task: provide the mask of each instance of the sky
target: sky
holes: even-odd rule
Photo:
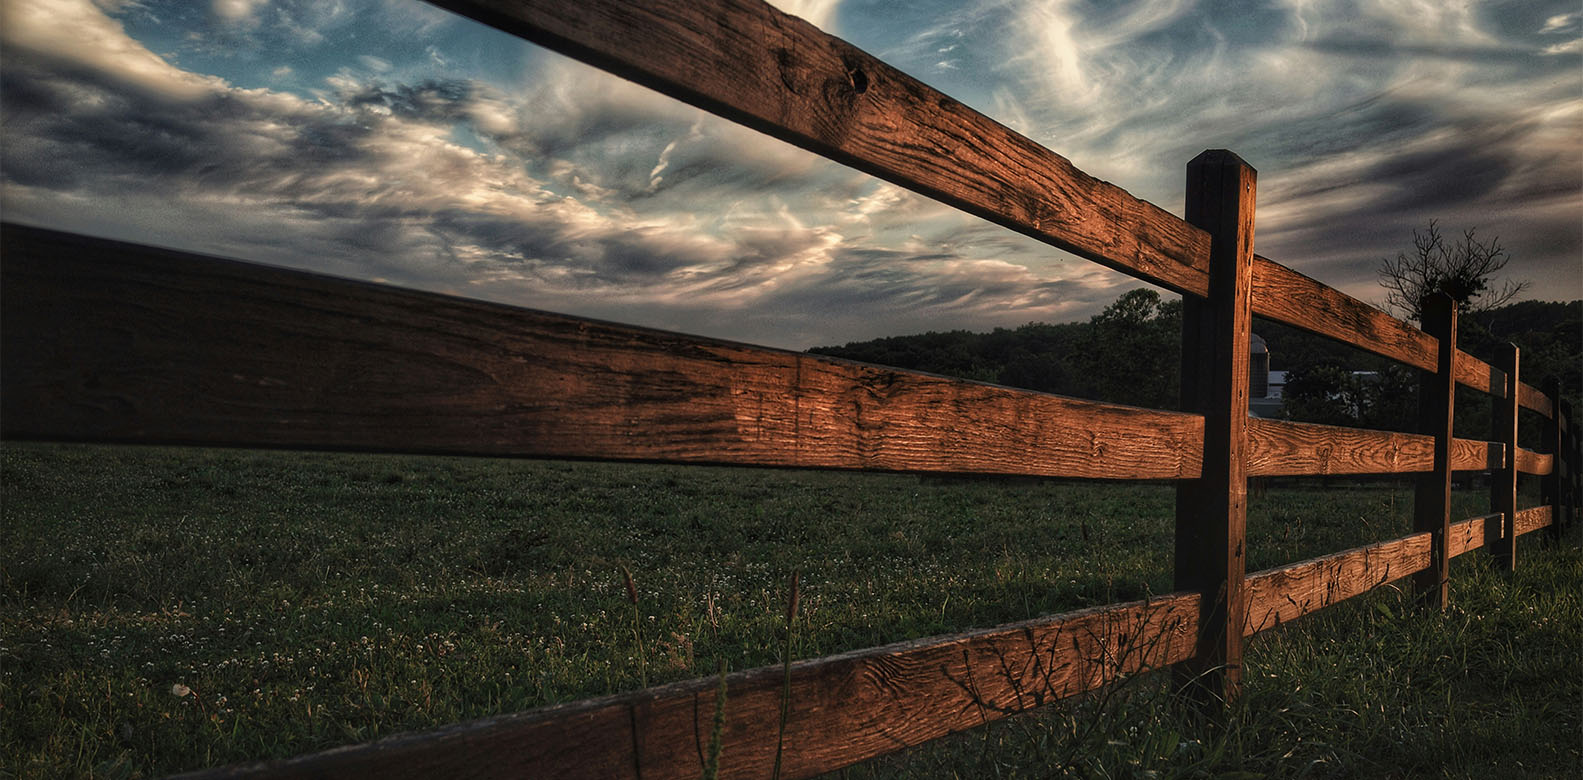
[[[0,215],[6,220],[658,328],[793,349],[909,333],[1084,320],[1139,282],[417,0],[0,0]],[[776,3],[1068,158],[1080,168],[1180,216],[1186,163],[1205,148],[1230,148],[1259,170],[1255,251],[1373,304],[1384,300],[1375,269],[1433,219],[1453,237],[1472,227],[1510,250],[1506,277],[1530,282],[1525,298],[1568,300],[1583,297],[1583,12],[1575,0],[1272,0],[1263,3],[1180,0],[782,0]]]

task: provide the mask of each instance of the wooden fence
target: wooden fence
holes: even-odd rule
[[[1515,346],[1486,363],[1457,349],[1454,306],[1432,299],[1420,331],[1253,251],[1256,172],[1230,152],[1209,151],[1189,163],[1186,221],[1081,172],[1064,159],[849,45],[757,0],[579,0],[443,0],[454,10],[1184,296],[1183,413],[1124,407],[9,225],[4,226],[0,328],[0,436],[21,439],[329,449],[1141,480],[1177,481],[1176,591],[1170,595],[792,663],[788,720],[780,737],[782,670],[758,669],[729,675],[723,775],[765,777],[783,745],[783,777],[807,777],[1001,718],[1144,671],[1179,664],[1220,696],[1237,693],[1243,638],[1409,575],[1429,605],[1445,606],[1449,558],[1483,547],[1514,568],[1517,538],[1576,513],[1578,437],[1554,382],[1541,391],[1523,382]],[[214,770],[212,776],[697,777],[715,706],[715,680],[701,679],[351,746],[281,762]],[[1422,369],[1420,435],[1249,418],[1247,411],[1250,320],[1256,313]],[[1256,475],[1417,474],[1414,534],[1251,575],[1243,569],[1246,480]],[[1493,440],[1453,438],[1450,414],[1458,385],[1489,395],[1496,411]],[[1448,502],[1452,471],[1490,471],[1493,514],[1452,522]],[[1545,416],[1544,452],[1517,446],[1519,408]],[[1543,505],[1518,508],[1517,474],[1545,475]]]

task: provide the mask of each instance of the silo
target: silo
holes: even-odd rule
[[[1258,334],[1250,334],[1250,398],[1265,398],[1268,393],[1269,367],[1269,352],[1266,342]]]

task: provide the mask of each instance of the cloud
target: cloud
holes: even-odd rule
[[[1541,50],[1544,55],[1550,56],[1554,56],[1583,53],[1583,38],[1576,38],[1572,40],[1546,46]]]
[[[267,3],[267,0],[214,0],[211,5],[211,12],[226,23],[252,24],[256,22],[255,16],[259,8]]]
[[[355,22],[378,42],[311,76],[307,65],[248,83],[316,87],[299,93],[247,88],[171,64],[88,1],[42,0],[3,8],[5,143],[0,146],[0,197],[8,218],[597,317],[796,348],[927,329],[982,328],[1087,317],[1137,282],[605,74],[551,55],[535,54],[520,84],[425,68],[466,48],[410,47],[420,31],[455,33],[447,19],[426,16],[404,28],[395,5],[279,2],[251,9],[250,40],[322,49],[317,37]],[[875,22],[873,8],[825,2],[802,7],[821,25],[839,26],[908,70],[929,69],[983,109],[1098,175],[1169,208],[1179,208],[1184,163],[1204,147],[1233,147],[1261,169],[1258,250],[1366,299],[1373,296],[1372,260],[1393,253],[1428,219],[1500,235],[1516,257],[1512,268],[1553,290],[1574,289],[1583,183],[1583,105],[1567,63],[1539,52],[1575,32],[1576,21],[1540,7],[1497,28],[1477,6],[1419,19],[1392,2],[1358,0],[1341,11],[1294,1],[1234,13],[1218,5],[1033,3],[921,4],[922,27]],[[1564,259],[1527,274],[1525,257]]]
[[[214,88],[220,80],[175,68],[127,35],[121,25],[87,0],[34,0],[0,4],[0,40],[9,54],[36,59],[59,71],[93,74],[114,70],[127,88],[154,100],[181,100],[194,98]]]
[[[1294,0],[1250,7],[1188,1],[1166,3],[1004,2],[986,0],[958,13],[974,23],[954,26],[964,46],[1012,52],[990,85],[986,110],[1093,173],[1180,214],[1183,164],[1204,148],[1233,148],[1261,170],[1258,250],[1365,298],[1374,297],[1373,262],[1410,240],[1411,229],[1433,218],[1506,234],[1515,253],[1528,253],[1530,272],[1574,296],[1582,293],[1575,270],[1583,239],[1575,214],[1583,205],[1583,140],[1577,62],[1543,54],[1576,46],[1583,13],[1546,11],[1567,3],[1536,3],[1519,10],[1482,2],[1443,4],[1370,0],[1318,4]],[[1570,222],[1556,219],[1570,203]]]
[[[385,73],[389,71],[393,68],[392,64],[387,60],[371,55],[359,55],[357,58],[358,62],[366,69],[375,73]]]
[[[771,0],[770,4],[791,15],[800,17],[827,32],[834,34],[840,33],[833,25],[834,16],[840,4],[840,0]]]
[[[2,90],[9,117],[0,166],[6,212],[25,221],[557,310],[793,347],[883,335],[916,324],[1011,325],[1059,317],[1107,300],[1119,277],[1088,273],[1062,281],[1052,250],[866,176],[578,65],[554,64],[527,92],[513,95],[466,78],[391,83],[342,71],[312,97],[235,86],[175,68],[83,3],[77,9],[112,44],[64,69],[56,52],[6,48]]]
[[[383,35],[400,42],[404,48],[438,39],[458,17],[428,3],[411,0],[210,0],[205,27],[186,44],[189,50],[207,50],[217,55],[234,54],[279,57],[318,51],[332,41],[346,41],[353,36],[366,41]],[[147,13],[174,19],[187,15],[189,0],[137,0]],[[353,54],[342,54],[350,60]]]
[[[1539,31],[1540,34],[1577,33],[1578,29],[1583,27],[1583,12],[1571,12],[1573,13],[1560,14],[1548,17]]]

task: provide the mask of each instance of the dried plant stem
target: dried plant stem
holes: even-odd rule
[[[628,599],[632,605],[633,623],[633,631],[640,674],[640,688],[647,688],[646,669],[646,658],[643,647],[641,627],[641,618],[636,588],[633,578],[629,570],[623,566],[621,570]]]
[[[720,761],[723,749],[723,739],[725,724],[725,709],[727,697],[727,664],[723,658],[719,663],[718,681],[712,727],[707,756],[701,780],[718,780]]]
[[[795,622],[799,599],[799,572],[794,571],[791,578],[790,596],[786,613],[786,622],[785,643],[783,655],[783,685],[775,761],[772,774],[772,780],[779,780],[781,770],[785,728],[789,713],[791,690],[791,678],[790,669]]]

